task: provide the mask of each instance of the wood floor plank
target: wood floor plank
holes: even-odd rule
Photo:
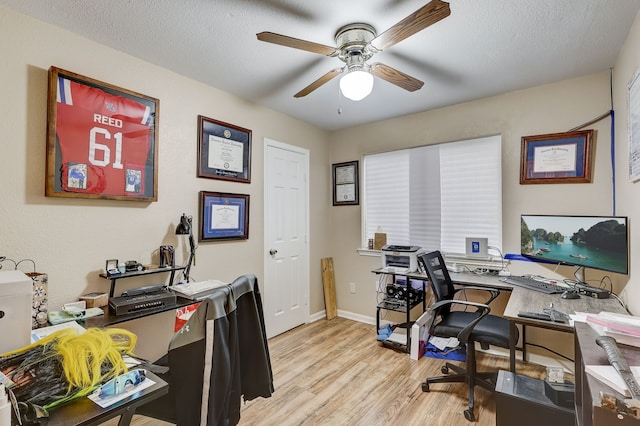
[[[320,320],[297,328],[269,340],[269,346],[274,376],[275,392],[271,398],[260,398],[242,404],[240,426],[301,425],[405,425],[456,426],[469,424],[463,414],[467,404],[468,390],[464,384],[432,384],[428,393],[421,391],[421,383],[426,377],[439,375],[443,360],[423,357],[420,361],[411,360],[407,354],[383,347],[376,339],[376,331],[374,326],[338,317],[332,320]],[[477,422],[472,424],[483,426],[495,425],[495,403],[493,393],[477,387],[475,393]],[[508,359],[479,352],[478,360],[479,370],[508,369]],[[543,367],[518,362],[518,373],[540,378],[545,374]],[[132,426],[164,426],[168,423],[135,415]],[[106,425],[115,426],[118,422],[112,420]]]

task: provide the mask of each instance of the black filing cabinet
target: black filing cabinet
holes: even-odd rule
[[[496,426],[538,426],[542,425],[565,426],[575,426],[575,412],[573,407],[569,408],[554,404],[545,394],[544,381],[500,370],[495,390],[496,410]]]

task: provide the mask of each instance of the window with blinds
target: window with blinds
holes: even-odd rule
[[[387,233],[387,244],[416,245],[428,250],[440,250],[445,253],[465,253],[465,237],[488,237],[489,245],[502,248],[501,136],[491,136],[482,138],[439,144],[364,156],[363,181],[363,245],[378,232]]]

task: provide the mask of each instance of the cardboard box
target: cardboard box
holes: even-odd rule
[[[89,293],[79,297],[79,301],[86,301],[86,308],[94,308],[106,306],[108,305],[108,293],[103,293],[95,292],[93,293]]]
[[[419,360],[423,355],[425,346],[428,340],[428,332],[432,319],[432,313],[431,309],[427,309],[414,323],[411,330],[411,339],[410,358],[414,360]]]
[[[382,249],[383,246],[387,244],[387,234],[385,233],[374,233],[374,244],[373,248],[374,250],[378,250]]]

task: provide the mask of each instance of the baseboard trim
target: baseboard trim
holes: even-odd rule
[[[375,325],[376,323],[375,318],[353,313],[348,311],[339,310],[337,311],[338,317],[344,318],[368,324]],[[326,310],[322,310],[313,314],[309,316],[309,323],[324,319],[326,318]]]

